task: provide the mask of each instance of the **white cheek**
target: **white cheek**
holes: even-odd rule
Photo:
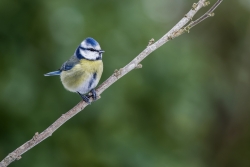
[[[95,58],[97,58],[99,54],[97,52],[87,51],[89,50],[84,50],[80,49],[80,54],[83,55],[86,59],[95,60],[97,59]]]
[[[84,50],[80,49],[80,54],[85,57],[86,54],[87,56],[87,52]]]

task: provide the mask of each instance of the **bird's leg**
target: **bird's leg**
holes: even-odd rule
[[[96,101],[97,97],[95,89],[93,89],[90,91],[92,94],[92,95],[88,97],[91,97],[92,96],[94,101],[95,99]]]
[[[81,97],[83,100],[84,101],[89,104],[90,104],[89,99],[90,98],[85,95],[78,92],[77,92]]]

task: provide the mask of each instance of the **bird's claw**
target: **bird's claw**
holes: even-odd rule
[[[84,101],[89,104],[91,104],[89,100],[89,97],[85,95],[78,92],[77,92],[81,97],[83,101]]]
[[[77,93],[81,96],[82,100],[89,104],[92,104],[90,103],[90,99],[92,96],[93,100],[96,100],[97,99],[97,95],[95,89],[93,89],[89,92],[91,92],[91,95],[85,95],[78,92]]]
[[[88,96],[88,98],[92,97],[94,101],[95,100],[97,99],[97,95],[95,89],[93,89],[89,92],[91,92],[91,95]]]

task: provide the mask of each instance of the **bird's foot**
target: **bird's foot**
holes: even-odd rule
[[[78,92],[77,92],[81,97],[83,101],[84,101],[89,104],[91,104],[89,100],[89,97],[85,95]]]
[[[92,94],[88,96],[88,98],[92,97],[94,101],[95,99],[96,101],[97,97],[95,89],[93,89],[90,91],[91,93]]]

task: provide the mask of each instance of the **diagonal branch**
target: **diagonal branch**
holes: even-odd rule
[[[195,14],[203,7],[210,3],[205,0],[199,0],[198,2],[193,4],[192,8],[173,28],[160,39],[154,43],[153,39],[149,42],[148,46],[137,56],[128,64],[124,67],[120,69],[115,71],[110,77],[97,88],[97,94],[99,95],[105,90],[115,82],[126,74],[134,69],[140,68],[143,66],[139,63],[151,53],[167,42],[177,37],[185,32],[188,32],[190,28],[191,28],[198,24],[210,16],[211,14],[218,6],[223,0],[218,0],[205,14],[196,20],[192,22],[186,27],[183,27],[190,22]],[[51,125],[47,129],[40,133],[36,132],[32,139],[31,139],[22,145],[12,152],[7,156],[0,162],[0,167],[7,167],[11,163],[16,160],[20,159],[22,154],[23,154],[44,140],[50,136],[61,126],[67,121],[78,113],[85,108],[88,104],[82,101],[74,107],[59,118]],[[99,96],[98,99],[101,97]],[[92,99],[89,100],[92,101]]]

